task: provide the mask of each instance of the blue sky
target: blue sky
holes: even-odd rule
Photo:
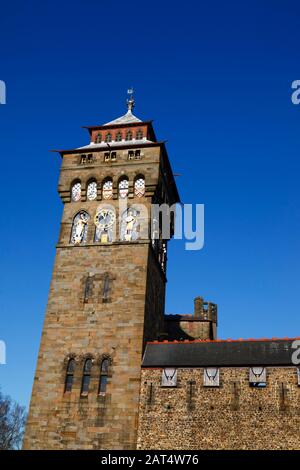
[[[169,248],[167,307],[168,313],[188,313],[193,311],[193,299],[197,294],[219,304],[219,338],[298,336],[300,331],[299,262],[300,235],[299,192],[300,106],[293,105],[290,98],[292,81],[300,78],[299,61],[300,8],[296,1],[228,1],[175,3],[170,1],[132,2],[71,1],[54,2],[2,2],[0,24],[1,61],[0,78],[7,84],[7,105],[0,105],[0,136],[2,207],[1,226],[0,338],[7,343],[7,366],[0,365],[0,384],[3,391],[26,406],[29,401],[59,229],[62,206],[56,191],[61,157],[48,151],[57,148],[72,148],[88,143],[88,133],[80,126],[104,123],[124,113],[127,87],[134,86],[136,93],[136,115],[142,119],[153,119],[158,139],[168,139],[167,147],[174,171],[181,174],[177,181],[183,203],[205,203],[205,248],[200,251],[185,251],[183,241],[172,241]]]

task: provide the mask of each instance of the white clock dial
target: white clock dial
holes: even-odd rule
[[[112,227],[115,221],[115,214],[113,210],[109,209],[101,209],[96,215],[94,219],[94,222],[97,227],[102,229],[106,229]]]

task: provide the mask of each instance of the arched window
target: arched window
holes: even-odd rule
[[[122,136],[121,132],[117,132],[115,139],[117,142],[123,141],[122,140]]]
[[[95,142],[96,143],[101,143],[102,141],[102,137],[101,133],[99,133],[96,135]]]
[[[119,197],[124,199],[125,198],[127,197],[129,189],[129,183],[127,178],[126,177],[122,177],[124,178],[120,179],[118,187],[119,191]]]
[[[81,212],[77,213],[73,220],[72,230],[71,235],[71,243],[76,244],[78,244],[85,243],[87,238],[88,225],[88,221],[90,218],[89,214],[85,211],[79,211]]]
[[[132,140],[132,136],[133,138],[132,133],[129,129],[126,133],[126,135],[125,140],[128,141]]]
[[[109,179],[104,182],[102,190],[102,195],[103,199],[111,199],[113,196],[113,183],[111,179]]]
[[[105,142],[111,142],[112,140],[112,134],[111,133],[107,133],[105,138]]]
[[[89,182],[87,188],[87,199],[90,200],[95,200],[97,197],[97,182],[94,180],[93,180]]]
[[[91,377],[92,361],[91,359],[86,359],[83,370],[82,385],[81,390],[81,394],[87,394],[89,390],[90,381]]]
[[[129,207],[122,215],[121,221],[120,236],[121,241],[125,241],[129,242],[137,240],[140,236],[140,219],[139,221],[140,212],[132,207]]]
[[[99,390],[99,394],[103,395],[107,392],[106,391],[108,376],[110,362],[109,359],[105,358],[106,359],[103,359],[101,364],[100,371]]]
[[[73,384],[74,375],[75,367],[75,359],[71,358],[68,362],[66,374],[65,385],[65,392],[71,392]]]
[[[71,190],[71,200],[75,202],[79,201],[81,198],[81,185],[80,181],[77,181],[73,183]]]
[[[144,196],[145,194],[145,181],[144,177],[140,176],[135,180],[134,187],[134,192],[135,196],[140,197]]]
[[[136,135],[136,139],[139,140],[143,139],[143,132],[140,128],[138,131],[137,129]]]

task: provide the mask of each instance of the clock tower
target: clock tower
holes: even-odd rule
[[[126,114],[103,125],[87,127],[90,138],[88,145],[76,149],[59,151],[62,159],[58,191],[64,206],[55,260],[24,442],[24,449],[132,449],[136,447],[142,355],[146,341],[157,340],[164,331],[164,311],[166,276],[167,242],[158,223],[152,224],[151,207],[155,204],[170,206],[180,201],[164,142],[157,141],[151,121],[142,121],[133,114],[134,100],[130,94]]]

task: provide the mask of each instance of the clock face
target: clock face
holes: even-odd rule
[[[95,224],[98,228],[105,229],[109,228],[114,224],[115,220],[115,214],[113,210],[109,209],[102,209],[95,215],[94,222]]]

